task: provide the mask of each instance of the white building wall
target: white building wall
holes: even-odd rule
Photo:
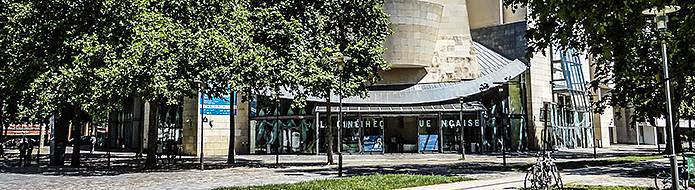
[[[541,53],[536,53],[532,59],[530,59],[530,65],[529,72],[527,76],[528,86],[527,91],[528,99],[528,108],[530,123],[529,127],[535,129],[532,136],[536,139],[540,141],[544,126],[540,119],[541,115],[541,111],[544,102],[553,102],[552,91],[550,83],[551,79],[551,69],[550,58],[545,55],[550,55],[548,51],[545,54]],[[531,143],[536,146],[530,148],[539,148],[541,142],[533,142]]]
[[[642,126],[640,130],[641,130],[642,134],[642,143],[650,145],[655,145],[656,143],[656,127],[650,126]]]
[[[616,115],[615,120],[616,132],[617,140],[619,144],[637,144],[638,130],[635,124],[631,123],[632,112],[630,109],[622,108],[614,109],[615,113]]]

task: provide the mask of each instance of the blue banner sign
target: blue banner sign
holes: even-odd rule
[[[250,109],[249,111],[250,117],[256,117],[257,115],[257,102],[255,97],[256,96],[252,97],[249,103],[249,109]]]
[[[368,152],[382,152],[383,150],[383,137],[380,135],[376,136],[364,136],[363,147],[363,151]]]
[[[205,94],[201,94],[200,101],[202,105],[200,109],[200,113],[204,115],[230,115],[230,95],[225,95],[221,97],[212,97]],[[234,102],[233,106],[235,115],[237,114],[236,99],[237,95],[235,91],[233,102]]]
[[[203,108],[202,112],[200,112],[204,115],[229,115],[229,109],[211,108]]]
[[[419,142],[419,150],[422,151],[437,151],[438,149],[438,135],[431,134],[429,135],[419,135],[418,144]]]

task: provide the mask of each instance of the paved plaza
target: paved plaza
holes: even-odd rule
[[[242,186],[268,184],[288,183],[337,177],[336,165],[329,166],[325,164],[326,155],[279,155],[280,165],[275,165],[275,155],[238,155],[238,165],[231,167],[224,164],[224,158],[208,158],[206,162],[208,169],[203,171],[195,169],[198,165],[195,158],[185,157],[185,163],[170,167],[165,166],[161,169],[144,171],[140,169],[127,170],[127,165],[143,161],[135,158],[133,153],[114,153],[112,170],[105,170],[99,167],[90,167],[78,169],[70,168],[48,168],[44,165],[40,170],[35,167],[19,168],[12,166],[4,166],[0,174],[0,189],[208,189],[225,186]],[[475,154],[467,155],[464,161],[459,154],[401,154],[345,155],[344,160],[345,173],[350,176],[375,174],[404,173],[427,175],[445,175],[470,177],[478,180],[458,183],[438,185],[436,189],[498,189],[523,187],[523,167],[535,161],[534,153],[508,153],[507,167],[502,166],[502,156],[498,154],[492,155],[481,155]],[[651,180],[646,176],[638,176],[639,171],[652,169],[666,164],[666,159],[634,163],[563,170],[563,179],[568,183],[612,185],[630,185],[651,186]],[[646,146],[616,146],[605,149],[598,149],[599,159],[630,155],[650,155],[656,152],[656,147]],[[559,162],[583,160],[592,160],[593,149],[574,149],[554,153]],[[103,161],[102,152],[96,152],[92,159],[85,160],[85,165],[91,165]],[[420,189],[431,189],[434,187],[421,187]]]

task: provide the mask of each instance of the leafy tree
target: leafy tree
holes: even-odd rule
[[[41,119],[54,113],[59,115],[56,130],[58,143],[66,143],[67,127],[71,122],[76,130],[86,121],[105,116],[108,111],[117,110],[125,97],[135,94],[142,97],[152,105],[152,115],[156,118],[159,104],[176,104],[183,97],[196,95],[196,88],[214,95],[222,93],[227,89],[228,78],[239,77],[238,75],[222,76],[214,74],[224,70],[237,75],[242,65],[254,62],[238,61],[247,58],[256,58],[244,50],[250,49],[248,36],[245,32],[248,25],[243,19],[247,16],[237,1],[113,1],[18,1],[4,0],[1,17],[6,23],[0,34],[5,64],[0,67],[7,77],[15,80],[2,80],[3,93],[20,95],[13,99],[3,99],[3,113],[22,113],[33,118]],[[149,132],[148,167],[154,166],[154,151],[157,128]],[[73,165],[79,165],[79,149],[73,155]],[[62,155],[56,154],[56,165],[62,164]],[[10,110],[14,107],[24,108],[24,111]],[[152,119],[151,127],[157,125],[156,119]]]
[[[112,104],[95,103],[95,100],[109,97],[94,93],[94,82],[98,80],[95,70],[105,64],[97,58],[96,52],[89,44],[98,39],[103,41],[116,42],[122,37],[108,21],[120,20],[118,15],[108,15],[100,9],[106,5],[93,1],[23,1],[3,0],[0,6],[0,19],[3,23],[0,32],[0,44],[3,50],[0,54],[2,64],[0,70],[3,74],[2,94],[3,114],[9,114],[15,117],[29,118],[35,121],[43,121],[47,116],[55,113],[58,117],[55,140],[58,148],[52,160],[53,164],[62,165],[63,160],[64,146],[67,142],[67,129],[71,120],[75,129],[79,129],[86,119],[85,117],[74,117],[74,113],[83,113],[87,110],[98,112],[107,108]],[[79,165],[79,159],[73,159],[73,165]],[[79,157],[79,150],[75,150],[73,156]]]
[[[293,0],[276,0],[272,1],[251,1],[251,7],[260,15],[259,20],[266,19],[272,16],[275,22],[255,22],[260,24],[254,30],[254,41],[272,50],[276,56],[276,61],[282,65],[279,71],[271,71],[271,73],[280,73],[280,81],[296,98],[300,102],[307,96],[321,97],[327,99],[327,122],[329,126],[326,135],[328,148],[327,153],[329,165],[333,163],[333,123],[331,119],[331,103],[330,97],[331,93],[337,91],[345,96],[366,95],[367,87],[379,80],[379,72],[387,69],[388,65],[382,56],[384,51],[382,47],[383,42],[390,33],[388,16],[383,9],[383,1],[377,0],[359,0],[341,1],[337,0],[319,1]],[[340,58],[344,55],[352,57],[342,72],[338,71],[336,64],[336,58]],[[338,83],[339,78],[343,80],[343,84]],[[282,78],[291,79],[284,82]]]
[[[139,96],[150,103],[152,118],[157,118],[160,104],[178,105],[182,97],[196,97],[198,91],[218,97],[230,90],[263,94],[283,88],[291,91],[300,102],[307,96],[329,97],[331,90],[337,88],[335,67],[332,58],[338,55],[349,55],[355,58],[347,65],[344,73],[346,95],[365,94],[365,87],[378,79],[377,72],[388,67],[383,60],[381,44],[388,33],[388,20],[381,7],[380,1],[215,1],[170,0],[164,1],[133,0],[127,1],[28,1],[0,0],[0,20],[3,26],[0,32],[1,62],[0,101],[3,117],[8,114],[18,114],[41,121],[50,115],[57,115],[56,130],[56,144],[67,144],[67,128],[72,124],[77,131],[86,122],[100,120],[109,112],[119,109],[124,98],[133,95]],[[147,167],[155,167],[156,128],[149,130]],[[62,153],[60,147],[53,159],[55,165],[62,165]],[[79,149],[73,155],[73,165],[79,165]],[[150,126],[157,126],[156,119],[151,119]]]
[[[131,40],[126,44],[123,52],[108,52],[107,61],[113,63],[108,67],[110,76],[105,79],[108,83],[124,84],[124,92],[134,92],[150,103],[150,112],[155,119],[159,114],[157,108],[159,104],[177,105],[185,97],[197,97],[197,91],[218,96],[229,91],[230,81],[235,81],[245,74],[252,75],[257,71],[250,69],[258,58],[247,33],[250,27],[246,19],[249,15],[239,1],[195,1],[179,0],[177,1],[139,1],[134,15]],[[151,167],[156,165],[155,153],[157,130],[151,128],[148,132],[148,152],[146,166]],[[152,118],[150,126],[157,126],[157,120]],[[230,84],[245,87],[249,85]]]
[[[597,103],[598,111],[602,111],[607,106],[634,107],[636,116],[631,121],[652,121],[666,114],[663,69],[660,51],[660,43],[667,43],[669,48],[668,54],[672,88],[673,107],[675,112],[674,121],[678,121],[679,115],[691,112],[694,104],[695,88],[693,81],[695,70],[695,45],[689,40],[695,37],[695,28],[691,27],[695,22],[695,5],[692,1],[650,0],[622,1],[602,1],[580,0],[571,1],[553,0],[506,0],[505,4],[517,7],[526,7],[528,11],[528,18],[534,26],[527,31],[526,37],[530,43],[528,49],[529,55],[552,46],[562,48],[574,48],[592,55],[592,64],[596,69],[595,78],[590,84],[596,90],[600,84],[615,84],[610,94]],[[670,15],[667,32],[656,31],[652,16],[641,15],[642,10],[654,7],[662,7],[666,5],[677,5],[683,8],[679,11]],[[679,142],[678,130],[675,130],[676,142]],[[676,127],[679,122],[672,122]]]

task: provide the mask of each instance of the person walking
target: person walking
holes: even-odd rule
[[[90,140],[91,142],[91,147],[90,154],[94,154],[92,153],[94,152],[97,141],[97,138],[95,136],[91,136]]]
[[[31,154],[33,147],[31,147],[31,145],[26,137],[22,137],[20,140],[19,147],[18,146],[20,153],[20,167],[23,167],[30,164]]]

